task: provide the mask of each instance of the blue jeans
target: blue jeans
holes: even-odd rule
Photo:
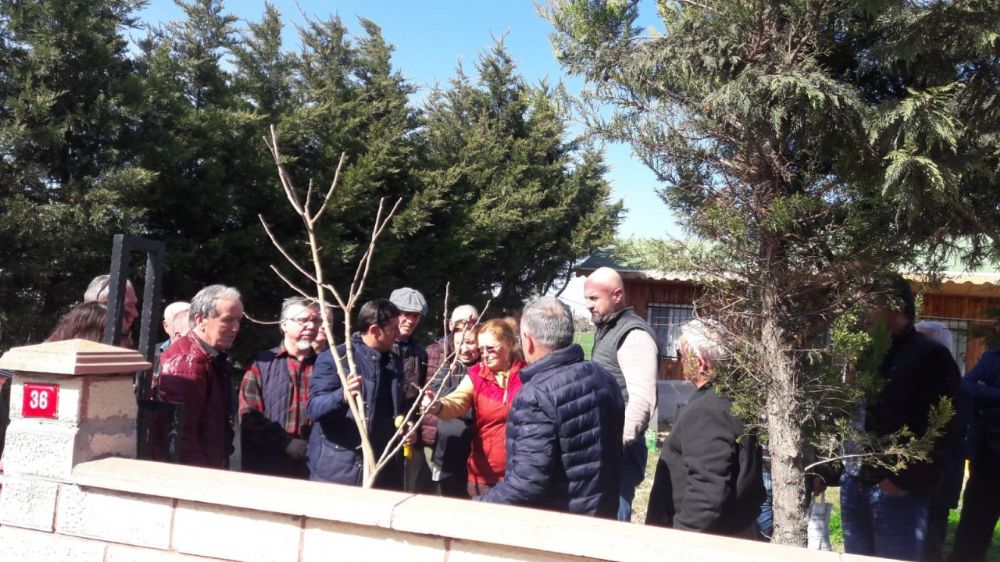
[[[755,524],[758,536],[761,540],[770,541],[773,530],[773,509],[772,505],[773,491],[773,487],[772,478],[770,470],[762,470],[762,478],[764,487],[766,494],[765,498],[760,508],[760,513],[757,518]]]
[[[631,505],[634,498],[636,486],[644,479],[648,453],[645,441],[640,434],[633,443],[623,448],[622,455],[622,462],[620,472],[620,498],[618,516],[618,520],[627,522],[631,520]]]
[[[921,560],[927,528],[929,505],[929,496],[913,492],[900,496],[891,496],[882,492],[877,485],[866,486],[850,475],[844,474],[841,479],[841,506],[845,553],[915,561]]]

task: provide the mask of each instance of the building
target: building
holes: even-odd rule
[[[682,379],[677,354],[680,327],[693,317],[693,304],[699,293],[696,277],[690,273],[622,268],[605,254],[598,253],[585,260],[576,270],[577,275],[586,276],[599,267],[611,267],[620,273],[625,285],[625,303],[647,320],[656,332],[660,355],[659,379],[665,381]],[[955,345],[952,351],[963,373],[972,367],[987,348],[985,340],[974,333],[976,328],[998,324],[997,320],[990,317],[990,309],[1000,310],[1000,272],[992,271],[963,272],[958,271],[945,271],[943,282],[934,285],[920,275],[905,275],[922,301],[920,320],[937,320],[947,325],[954,335]]]

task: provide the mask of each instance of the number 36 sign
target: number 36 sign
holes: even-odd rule
[[[58,385],[42,384],[36,384],[26,383],[23,388],[23,398],[22,413],[23,417],[48,418],[57,418],[57,407]]]

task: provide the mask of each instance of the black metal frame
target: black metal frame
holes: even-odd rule
[[[146,253],[146,263],[138,350],[151,364],[155,362],[155,338],[164,265],[165,245],[162,241],[150,240],[117,233],[114,237],[108,284],[108,315],[102,342],[116,346],[121,336],[122,320],[124,312],[124,299],[129,260],[133,252]],[[141,459],[164,460],[176,463],[179,459],[178,433],[182,423],[183,405],[175,403],[156,401],[152,395],[152,369],[135,373],[135,388],[138,406],[137,419],[137,457]]]
[[[165,244],[161,241],[151,240],[120,234],[114,236],[108,288],[108,315],[103,338],[105,344],[116,345],[121,335],[121,321],[124,311],[124,298],[129,259],[132,252],[144,252],[146,256],[146,265],[142,309],[140,316],[140,334],[138,350],[150,363],[154,360],[154,340],[155,328],[154,319],[158,317],[158,306],[160,298],[165,249]]]

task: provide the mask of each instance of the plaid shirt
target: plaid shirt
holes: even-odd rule
[[[311,422],[306,416],[306,408],[315,359],[315,354],[301,362],[287,352],[282,344],[274,354],[274,361],[284,361],[287,368],[290,400],[284,405],[270,405],[271,408],[280,411],[284,406],[287,410],[283,420],[272,420],[265,410],[269,406],[264,403],[263,396],[264,383],[259,361],[255,360],[245,375],[241,385],[239,400],[239,413],[245,428],[253,433],[261,432],[272,433],[277,423],[284,431],[284,445],[292,438],[308,438]]]

